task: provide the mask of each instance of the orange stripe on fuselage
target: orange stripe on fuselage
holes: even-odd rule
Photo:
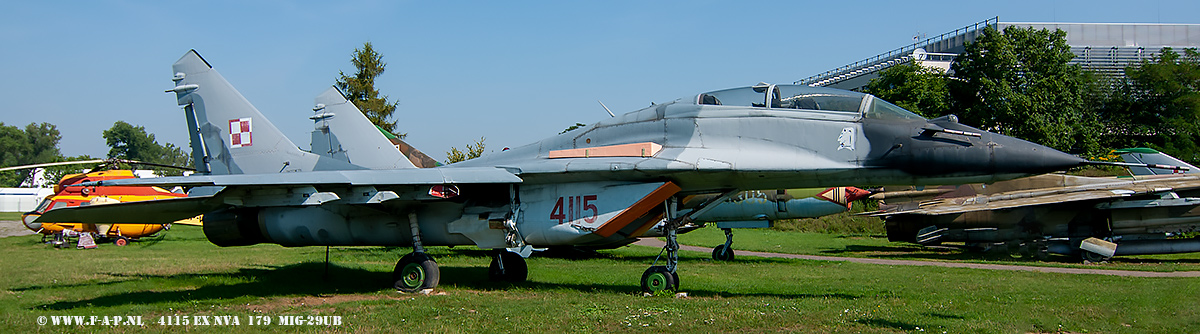
[[[548,157],[552,159],[561,158],[578,158],[601,157],[647,157],[654,156],[662,149],[662,145],[651,142],[638,143],[584,148],[557,150],[550,151]]]
[[[679,192],[681,188],[672,182],[667,182],[662,185],[618,214],[618,215],[601,226],[593,233],[606,238],[611,236],[651,210],[657,205],[661,205],[667,199]]]

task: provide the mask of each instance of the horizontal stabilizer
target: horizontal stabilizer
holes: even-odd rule
[[[1151,168],[1139,166],[1134,166],[1128,167],[1131,173],[1138,176],[1147,175],[1175,174],[1186,173],[1198,173],[1197,168],[1172,156],[1147,148],[1129,148],[1114,151],[1127,163],[1145,164],[1155,166],[1178,166],[1178,168],[1171,169],[1169,168],[1165,169],[1160,167]]]
[[[164,224],[190,218],[218,209],[222,204],[212,200],[212,197],[187,197],[158,200],[127,202],[99,205],[89,205],[48,210],[35,221],[40,222],[71,223],[91,223],[95,224],[114,223],[149,224]]]

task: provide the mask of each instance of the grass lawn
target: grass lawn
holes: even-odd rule
[[[106,244],[93,250],[55,249],[39,244],[36,236],[0,238],[5,255],[0,263],[0,333],[63,332],[141,332],[225,331],[359,332],[368,331],[461,333],[496,332],[773,332],[782,331],[826,333],[971,332],[986,333],[1069,332],[1200,332],[1200,280],[1183,278],[1139,278],[926,267],[868,265],[840,262],[745,258],[729,263],[712,262],[707,253],[681,252],[680,277],[688,298],[641,295],[637,281],[659,250],[636,245],[606,252],[593,259],[531,258],[529,281],[514,285],[489,282],[486,278],[487,254],[472,247],[431,247],[442,273],[441,285],[433,295],[403,295],[387,287],[395,261],[409,249],[376,247],[333,248],[328,278],[324,278],[324,247],[286,248],[273,245],[219,248],[207,242],[198,227],[176,226],[160,239],[144,240],[122,248]],[[142,316],[145,327],[37,325],[38,316]],[[341,326],[248,325],[247,316],[319,315],[342,316]],[[241,326],[158,326],[158,317],[173,316],[240,316]],[[750,246],[753,237],[748,233],[738,233],[739,245]],[[815,249],[836,249],[831,240]],[[708,230],[687,235],[701,238]]]
[[[19,212],[0,212],[0,220],[5,221],[20,221],[21,219],[21,213]]]

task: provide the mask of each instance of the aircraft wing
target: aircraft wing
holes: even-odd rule
[[[503,169],[486,167],[439,168],[384,170],[367,170],[323,171],[292,173],[212,175],[127,179],[98,181],[93,183],[82,183],[81,186],[250,186],[325,185],[336,184],[356,186],[458,184],[499,183],[522,183],[521,178]]]
[[[987,211],[1029,206],[1080,201],[1124,197],[1131,196],[1132,192],[1116,190],[1093,190],[1063,194],[1058,194],[1006,199],[993,199],[988,196],[962,197],[939,200],[920,204],[916,209],[902,209],[895,211],[874,213],[870,216],[887,216],[905,214],[932,215],[940,215],[961,213],[977,211]]]
[[[1093,200],[1101,200],[1200,188],[1200,179],[1192,175],[1169,178],[1146,179],[1067,187],[1057,187],[1010,192],[988,195],[957,197],[921,202],[917,206],[901,207],[891,210],[878,211],[866,215],[872,216],[888,216],[904,214],[931,215],[955,214],[968,212],[997,210],[1021,207]]]
[[[224,205],[209,196],[204,197],[189,197],[147,201],[140,201],[98,205],[89,205],[49,210],[41,215],[36,222],[81,223],[122,223],[163,224],[194,217],[200,214],[214,210]]]

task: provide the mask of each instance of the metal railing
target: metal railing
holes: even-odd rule
[[[1093,71],[1102,75],[1115,76],[1123,76],[1126,67],[1139,64],[1145,60],[1151,60],[1154,56],[1158,55],[1160,50],[1148,50],[1143,47],[1103,47],[1095,48],[1088,46],[1075,46],[1070,49],[1076,55],[1068,64],[1079,64],[1082,69]]]
[[[946,44],[953,39],[973,33],[978,34],[979,29],[989,26],[998,27],[998,16],[970,25],[890,51],[846,65],[794,82],[794,84],[800,84],[812,86],[822,86],[848,79],[860,75],[908,61],[912,53],[919,48],[923,49],[927,46],[943,43],[937,49],[924,51],[941,51],[950,47]],[[965,43],[965,39],[955,42],[959,44]]]

